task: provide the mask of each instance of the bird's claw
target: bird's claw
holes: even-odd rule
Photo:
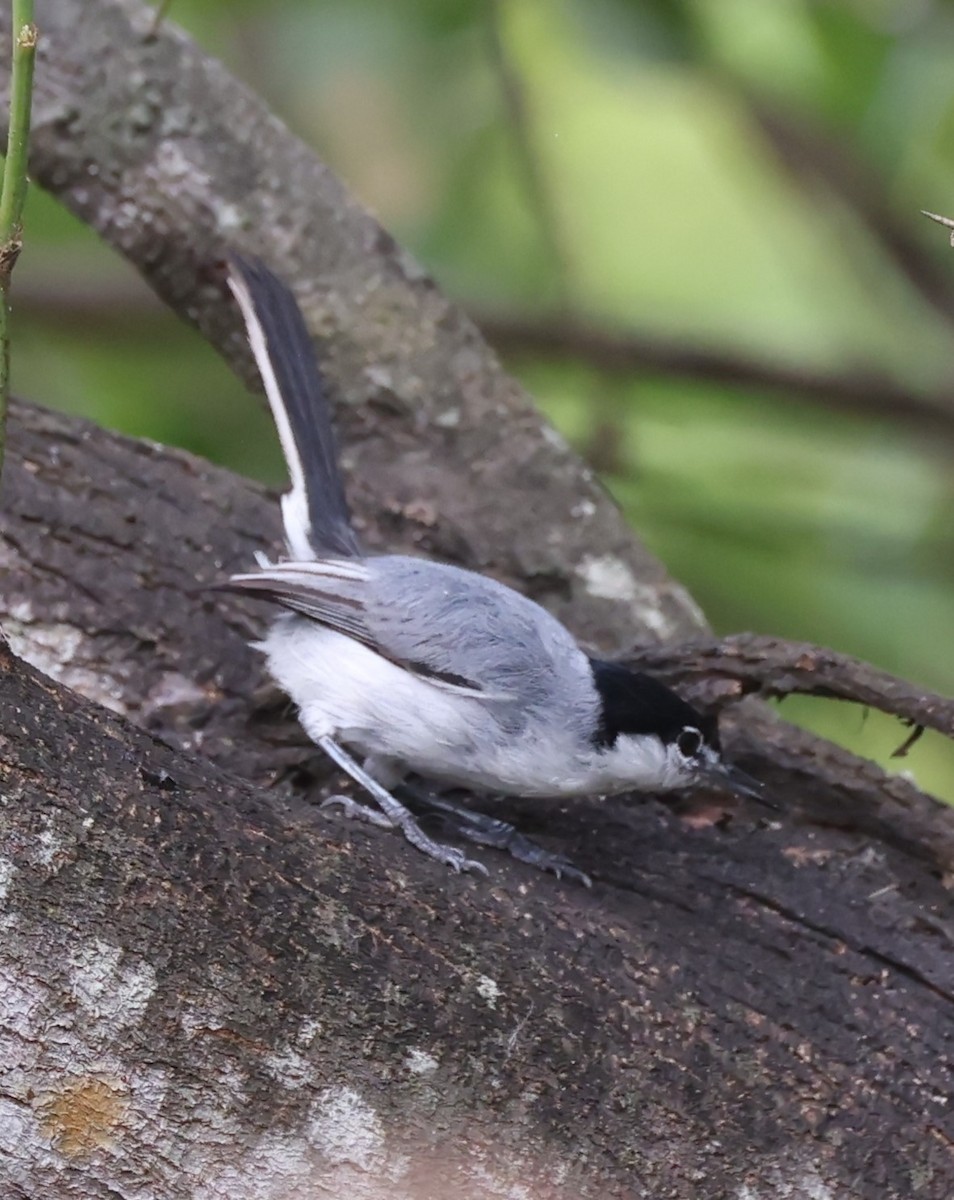
[[[433,843],[440,851],[439,861],[443,862],[457,873],[464,872],[472,872],[486,876],[490,876],[488,869],[484,864],[477,860],[468,859],[460,850],[456,848]],[[438,855],[431,855],[431,857],[438,857]]]
[[[394,829],[394,823],[382,812],[342,794],[335,794],[324,800],[319,806],[320,811],[329,811],[337,807],[346,819],[354,819],[383,828]]]
[[[400,828],[408,842],[423,853],[458,873],[471,872],[488,875],[488,867],[476,860],[468,859],[461,850],[435,841],[425,834],[409,812],[404,820],[395,820],[379,810],[359,802],[344,794],[335,794],[324,800],[319,806],[322,811],[338,809],[345,818],[357,820],[383,828],[391,829]]]

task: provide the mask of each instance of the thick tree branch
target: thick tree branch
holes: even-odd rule
[[[11,430],[11,459],[0,502],[0,619],[17,652],[83,693],[151,729],[171,743],[257,781],[272,780],[289,769],[300,786],[328,779],[328,768],[304,737],[286,703],[265,687],[259,660],[247,643],[257,635],[265,614],[245,601],[204,590],[209,584],[252,563],[256,550],[275,555],[281,543],[277,505],[256,488],[186,454],[158,451],[57,414],[15,405]],[[829,790],[818,792],[810,759],[824,744],[770,724],[761,744],[743,736],[742,746],[760,774],[777,775],[773,762],[795,762],[803,782],[797,806],[851,828],[868,828],[875,812],[879,838],[903,841],[910,851],[946,870],[954,867],[951,812],[921,797],[913,788],[850,756],[838,759]],[[415,551],[415,526],[375,510],[366,481],[358,479],[352,493],[370,542]],[[726,690],[736,699],[745,689],[734,679],[702,694],[704,703],[724,703]],[[662,674],[674,667],[681,650],[663,651],[651,665]],[[529,801],[514,810],[533,824],[539,823],[539,806]],[[728,660],[722,668],[758,670],[743,659]],[[676,674],[671,681],[692,690],[692,679]],[[760,726],[750,713],[740,732]]]
[[[32,1200],[121,1192],[132,1200],[249,1200],[267,1193],[305,1198],[346,1193],[427,1200],[453,1192],[477,1200],[514,1193],[554,1200],[633,1200],[647,1192],[689,1200],[753,1189],[907,1200],[912,1162],[937,1200],[951,1188],[948,1029],[954,1001],[945,889],[904,848],[821,827],[756,829],[747,821],[681,820],[653,801],[535,807],[548,832],[601,876],[592,894],[495,857],[490,882],[450,876],[389,834],[331,823],[282,788],[264,794],[199,758],[171,750],[0,653],[0,865],[5,936],[0,947],[0,1010],[7,1033],[0,1056],[0,1126],[17,1140],[0,1159],[0,1181]],[[777,786],[786,803],[811,789],[823,797],[853,775],[840,764],[833,785],[789,767]],[[149,592],[169,579],[160,565],[138,599],[144,634],[157,618]],[[219,486],[205,475],[199,486],[220,505]],[[185,461],[169,460],[174,480]]]

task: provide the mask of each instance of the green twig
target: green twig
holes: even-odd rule
[[[11,0],[13,41],[10,87],[10,110],[7,148],[0,191],[0,473],[3,465],[9,382],[10,349],[8,329],[10,280],[21,246],[21,218],[27,187],[27,156],[33,84],[33,72],[38,34],[33,18],[34,0]]]
[[[165,17],[171,5],[172,0],[160,0],[156,7],[152,24],[147,34],[147,40],[154,40],[158,35]]]

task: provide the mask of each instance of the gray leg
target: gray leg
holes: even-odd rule
[[[400,829],[408,841],[420,851],[457,871],[474,871],[487,874],[487,868],[480,862],[467,859],[459,849],[435,842],[424,833],[409,810],[360,766],[351,756],[330,737],[323,736],[316,739],[317,743],[334,762],[346,772],[371,795],[381,810],[380,814],[345,797],[332,797],[326,804],[340,804],[348,816],[359,816],[375,824]]]
[[[452,833],[474,843],[503,850],[519,861],[546,871],[551,871],[559,878],[573,879],[587,887],[593,886],[590,877],[580,870],[565,856],[548,851],[521,833],[512,825],[504,821],[476,811],[413,785],[403,783],[400,790],[410,798],[418,808],[438,813],[448,826]]]

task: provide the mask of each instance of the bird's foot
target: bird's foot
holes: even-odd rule
[[[400,829],[409,843],[426,855],[457,872],[473,872],[487,875],[488,871],[485,865],[476,860],[468,859],[460,849],[442,844],[432,839],[422,830],[412,814],[401,806],[390,815],[343,795],[334,795],[325,800],[320,807],[323,811],[337,806],[346,818],[359,820],[387,829]]]
[[[541,870],[553,872],[559,879],[571,879],[587,887],[592,887],[592,879],[564,856],[547,850],[519,831],[510,823],[477,811],[426,790],[410,785],[401,785],[400,792],[412,802],[418,811],[436,813],[453,834],[476,844],[502,850],[518,860]]]
[[[335,808],[339,808],[346,819],[351,819],[374,825],[378,827],[390,829],[394,828],[394,822],[382,812],[368,805],[363,804],[343,794],[335,794],[324,800],[319,807],[321,811],[329,811]]]

